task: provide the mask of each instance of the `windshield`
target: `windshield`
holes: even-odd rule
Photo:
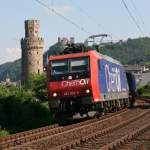
[[[53,75],[56,74],[63,74],[68,72],[68,60],[59,60],[55,61],[52,61],[51,65],[52,69],[52,73]]]
[[[76,72],[87,71],[89,67],[87,66],[89,66],[88,62],[88,58],[80,58],[76,59],[71,59],[70,62],[70,68],[71,72]]]
[[[63,74],[75,72],[81,72],[88,71],[89,69],[89,61],[88,57],[84,57],[80,58],[67,59],[61,60],[56,60],[51,62],[51,69],[52,73],[51,73],[52,75]]]

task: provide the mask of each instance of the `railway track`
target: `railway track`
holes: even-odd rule
[[[124,127],[134,123],[138,125],[137,121],[141,118],[147,116],[148,118],[142,120],[150,120],[149,109],[141,109],[137,108],[131,110],[127,109],[111,114],[104,116],[99,119],[93,119],[81,122],[76,124],[64,126],[60,126],[57,124],[25,132],[19,133],[15,135],[9,136],[4,138],[0,138],[0,150],[7,149],[14,149],[21,150],[36,149],[43,150],[52,149],[56,150],[61,149],[87,149],[91,147],[90,144],[94,143],[94,141],[99,141],[98,139],[112,134],[112,137],[114,136],[113,134],[118,135],[123,128]],[[128,141],[125,139],[130,137],[130,139],[131,139],[136,136],[138,131],[139,135],[141,132],[145,131],[145,129],[149,128],[149,124],[147,125],[145,121],[145,124],[144,129],[138,129],[138,126],[135,130],[134,128],[134,133],[128,137],[125,133],[128,133],[128,129],[124,129],[122,134],[124,133],[125,135],[120,135],[119,139],[121,139],[121,141],[117,140],[117,136],[115,140],[112,138],[110,138],[114,140],[111,142],[110,140],[108,143],[104,143],[104,149],[106,148],[107,149],[106,145],[109,147],[116,145],[118,146],[120,142],[123,143],[126,143],[122,141]],[[144,122],[142,121],[138,121],[142,124]],[[86,148],[84,146],[87,144]],[[118,134],[115,133],[117,132]],[[132,133],[131,131],[130,134]]]
[[[80,145],[76,146],[73,148],[71,149],[81,150],[86,148],[86,150],[96,149],[99,150],[111,150],[119,148],[121,148],[121,145],[125,144],[126,142],[131,140],[143,132],[148,129],[150,129],[150,122],[148,123],[147,124],[147,120],[150,120],[150,115],[148,114],[144,114],[146,115],[141,116],[141,118],[137,120],[134,120],[134,121],[131,119],[126,122],[122,122],[117,128],[114,127],[111,131],[104,135],[100,134],[95,137],[95,138],[83,141],[82,142]],[[128,124],[125,123],[129,122],[128,123]],[[150,112],[149,110],[148,112]]]
[[[6,137],[0,138],[0,150],[2,149],[6,149],[17,146],[18,145],[22,145],[22,144],[37,140],[38,139],[39,139],[52,135],[63,132],[76,127],[83,126],[83,125],[97,121],[99,119],[92,119],[90,120],[84,121],[80,123],[75,124],[66,126],[60,126],[57,124],[52,125],[36,129],[29,131],[19,133],[12,135]],[[120,115],[118,114],[124,113],[130,111],[127,109],[125,109],[115,113],[109,114],[106,115],[101,117],[100,120],[101,120],[112,117],[113,116]]]
[[[94,137],[99,134],[103,135],[106,134],[115,129],[116,130],[121,127],[129,123],[130,122],[134,121],[142,116],[143,116],[148,113],[148,111],[139,109],[134,109],[136,110],[132,110],[125,112],[122,113],[102,120],[98,120],[88,124],[82,125],[77,126],[79,127],[74,127],[66,130],[66,131],[53,135],[47,137],[39,140],[35,142],[31,142],[26,145],[27,144],[14,148],[15,149],[21,149],[19,150],[26,149],[55,149],[53,150],[62,149],[66,149],[70,148],[74,145],[82,143],[82,141],[87,140]],[[111,125],[114,125],[112,128]],[[121,122],[120,123],[120,124],[117,123]]]
[[[132,142],[129,142],[125,144],[125,145],[120,148],[120,150],[134,150],[132,149],[141,150],[149,150],[150,148],[150,128],[147,128],[147,129],[144,133],[139,136],[134,138]]]
[[[41,128],[35,129],[28,131],[23,132],[12,135],[7,136],[5,137],[1,137],[0,140],[0,149],[2,144],[3,146],[4,144],[7,145],[8,148],[12,146],[10,145],[14,146],[17,145],[20,141],[21,140],[25,139],[26,137],[31,136],[35,134],[39,134],[43,132],[48,132],[46,131],[53,130],[59,128],[59,125],[57,124],[53,124],[55,125],[46,126]]]
[[[143,101],[143,103],[147,102],[145,103],[150,104],[150,97],[145,97],[143,96],[138,98],[142,101]]]

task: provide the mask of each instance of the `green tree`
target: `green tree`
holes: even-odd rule
[[[38,74],[33,74],[35,75],[31,75],[28,81],[28,87],[32,92],[35,98],[36,98],[41,101],[46,101],[48,99],[47,96],[47,79],[45,74],[40,75]]]

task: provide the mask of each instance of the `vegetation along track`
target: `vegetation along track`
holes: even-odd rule
[[[57,124],[52,125],[36,129],[24,132],[19,133],[5,137],[0,138],[0,150],[2,149],[6,149],[17,146],[17,145],[21,145],[25,143],[26,143],[39,139],[52,135],[63,132],[70,129],[80,126],[97,121],[99,119],[93,119],[85,121],[84,121],[80,123],[75,124],[66,126],[60,126]],[[123,109],[125,110],[122,110],[112,114],[108,114],[100,118],[100,120],[102,120],[106,118],[110,118],[110,117],[118,115],[122,113],[126,113],[130,110],[126,109]]]
[[[81,149],[83,143],[87,143],[85,142],[89,140],[87,139],[91,139],[94,137],[105,135],[106,135],[109,133],[116,131],[129,124],[130,123],[134,122],[139,119],[144,117],[145,115],[146,117],[149,112],[149,110],[141,109],[132,109],[114,116],[101,120],[96,120],[93,122],[86,124],[77,126],[71,125],[73,126],[68,126],[65,128],[69,128],[63,132],[48,136],[48,137],[35,141],[13,148],[11,149],[18,149],[22,150],[26,149],[37,149],[42,150],[51,149],[55,150],[62,149],[77,149],[76,144],[79,146],[81,143],[81,147],[78,147],[78,149]],[[124,132],[127,133],[127,130]],[[106,142],[104,145],[107,144]],[[148,119],[147,117],[146,121]],[[88,145],[89,147],[91,146],[89,145]]]

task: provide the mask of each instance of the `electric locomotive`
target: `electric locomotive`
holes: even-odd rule
[[[98,52],[94,50],[88,50],[90,51],[74,53],[55,56],[49,56],[48,79],[48,88],[49,104],[50,110],[60,115],[66,115],[70,117],[74,117],[79,116],[81,117],[97,115],[101,114],[107,111],[112,111],[129,106],[129,89],[127,81],[126,73],[124,68],[120,62],[110,57],[103,55]]]

